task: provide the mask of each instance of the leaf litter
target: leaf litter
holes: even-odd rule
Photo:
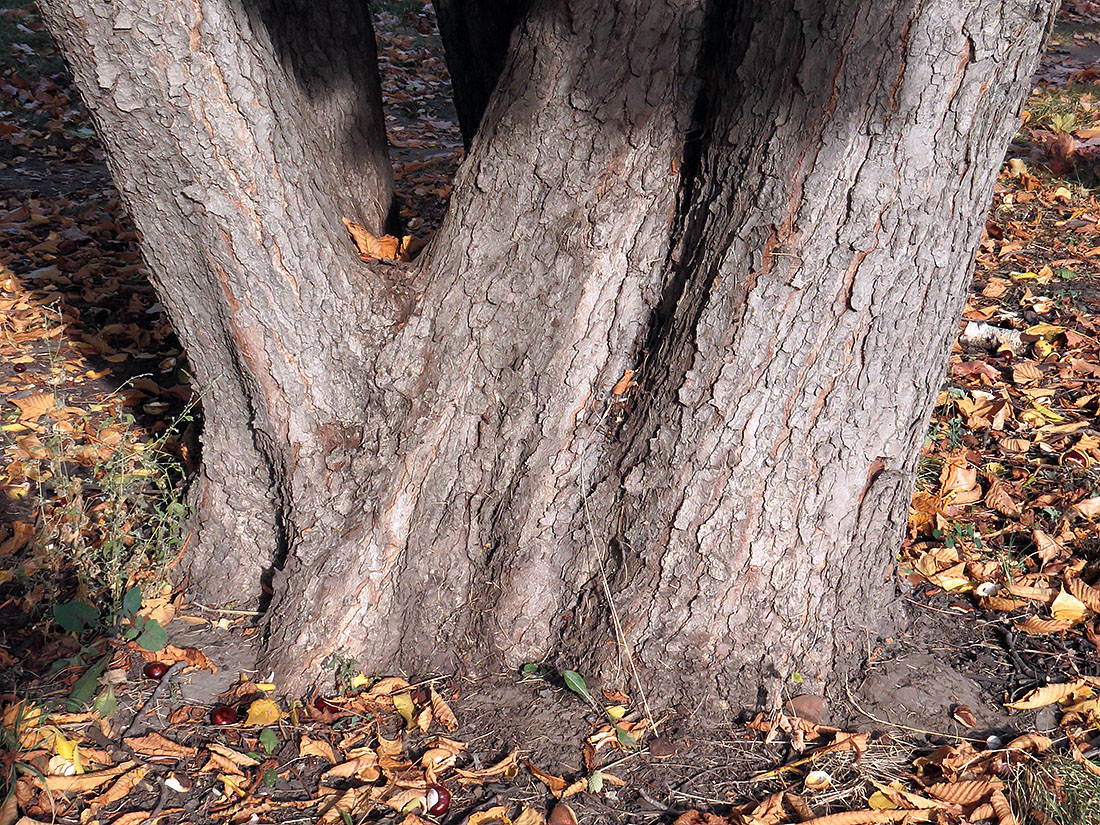
[[[924,450],[901,569],[916,602],[947,604],[960,621],[982,620],[1010,634],[1015,677],[998,699],[1013,713],[1056,712],[1058,727],[999,739],[979,736],[974,711],[962,704],[951,709],[956,734],[927,737],[899,728],[859,731],[825,725],[820,700],[796,694],[784,709],[701,738],[664,719],[660,738],[626,693],[592,689],[578,671],[555,674],[533,667],[524,683],[498,688],[528,703],[519,719],[495,719],[468,696],[488,685],[357,676],[331,695],[280,701],[275,687],[244,673],[216,698],[197,704],[172,691],[172,681],[219,667],[203,650],[161,642],[147,650],[138,629],[182,625],[253,636],[252,617],[212,614],[159,587],[171,559],[121,551],[169,539],[142,524],[195,464],[196,409],[183,355],[147,281],[132,226],[104,170],[102,150],[32,6],[2,9],[0,95],[10,116],[0,128],[0,178],[12,191],[0,206],[5,245],[0,262],[0,494],[5,518],[0,526],[0,663],[17,689],[0,697],[9,795],[0,810],[0,825],[78,818],[83,822],[219,821],[554,823],[657,817],[683,825],[900,822],[1096,822],[1096,804],[1062,821],[1100,767],[1093,759],[1100,714],[1100,432],[1093,426],[1100,400],[1100,205],[1092,193],[1100,151],[1096,3],[1068,2],[996,190],[960,332]],[[408,260],[439,225],[462,150],[430,9],[420,0],[394,1],[375,9],[388,127],[407,236],[377,238],[349,225],[363,256]],[[108,615],[70,611],[87,631],[57,634],[47,609],[89,603],[112,605]],[[142,676],[148,662],[170,666],[163,687]],[[132,639],[103,636],[97,622],[133,629]],[[140,612],[121,607],[136,585],[144,595]],[[213,724],[218,709],[232,708],[234,723]],[[175,535],[169,557],[187,540]]]

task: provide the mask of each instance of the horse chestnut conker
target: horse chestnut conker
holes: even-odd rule
[[[215,707],[210,714],[211,721],[215,725],[223,726],[233,724],[238,721],[238,713],[236,709],[230,706],[224,705]]]
[[[169,669],[169,666],[162,662],[154,661],[146,664],[143,669],[143,673],[146,678],[154,680],[160,680]]]
[[[313,704],[316,709],[322,712],[331,712],[336,713],[340,712],[341,708],[327,699],[321,696],[317,696],[314,700]]]
[[[449,808],[451,800],[451,794],[444,786],[434,784],[428,786],[426,791],[425,798],[426,812],[431,815],[436,816],[440,816],[446,813]]]

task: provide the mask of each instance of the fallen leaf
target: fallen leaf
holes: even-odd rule
[[[31,422],[54,409],[56,405],[54,393],[44,392],[39,392],[20,399],[11,399],[21,412],[19,418],[20,422]]]
[[[1088,687],[1089,683],[1087,679],[1081,678],[1071,682],[1042,686],[1031,691],[1018,701],[1004,704],[1007,708],[1015,710],[1030,710],[1058,703],[1074,695],[1079,691]]]
[[[273,724],[280,718],[281,713],[276,703],[269,699],[257,699],[250,704],[244,724],[248,726],[265,726]]]
[[[1081,601],[1063,589],[1051,605],[1051,611],[1053,619],[1075,623],[1083,621],[1090,613],[1089,608]]]

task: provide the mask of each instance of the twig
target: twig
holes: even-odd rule
[[[617,642],[628,663],[641,699],[646,716],[651,722],[653,735],[659,735],[658,724],[649,705],[641,680],[635,665],[633,655],[627,644],[608,580],[602,554],[597,542],[589,505],[583,460],[582,459],[579,469],[583,507],[590,550],[596,562],[604,595],[607,602]]]
[[[187,665],[187,661],[180,661],[173,664],[164,674],[148,700],[138,711],[124,730],[118,735],[118,740],[121,744],[126,737],[140,720],[148,714],[161,696],[166,693],[175,674]]]
[[[158,818],[165,808],[168,794],[168,786],[163,776],[158,776],[158,780],[160,787],[159,795],[157,804],[149,814],[145,820],[142,820],[141,825],[148,825]]]

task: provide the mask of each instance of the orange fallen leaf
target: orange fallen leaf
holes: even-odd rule
[[[24,422],[32,422],[55,408],[56,404],[53,393],[45,392],[40,392],[18,399],[12,399],[13,403],[20,409],[19,421]]]

